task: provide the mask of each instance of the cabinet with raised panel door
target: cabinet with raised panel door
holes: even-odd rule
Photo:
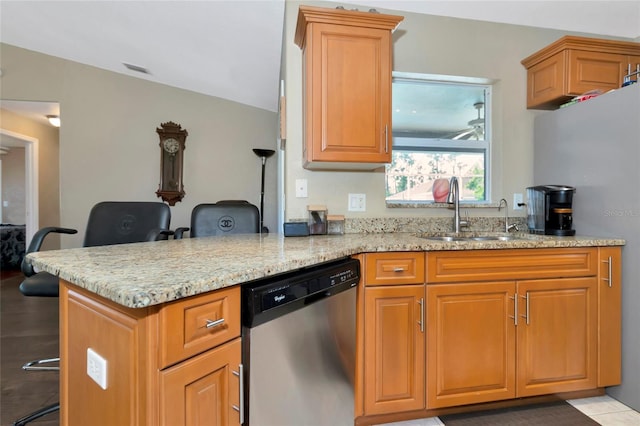
[[[357,334],[361,350],[357,358],[356,403],[356,417],[393,413],[424,409],[425,397],[424,342],[424,252],[408,252],[404,253],[367,253],[359,256],[362,264],[363,280],[359,288],[358,305],[359,317]]]
[[[147,308],[131,309],[107,300],[62,280],[60,289],[61,323],[61,425],[130,425],[134,426],[169,425],[173,426],[199,424],[216,425],[239,425],[242,405],[240,395],[241,364],[240,311],[240,287],[233,287]],[[105,359],[107,366],[106,388],[102,388],[86,374],[86,360],[88,347]]]
[[[622,247],[599,247],[598,301],[598,387],[613,386],[621,383],[621,335],[622,329],[621,302],[622,272],[621,268],[622,254]]]
[[[635,71],[640,64],[640,43],[570,36],[565,36],[521,61],[527,70],[527,109],[553,109],[577,96],[593,90],[607,91],[620,88],[624,77],[630,70]]]
[[[391,161],[391,94],[392,48],[391,32],[404,17],[378,13],[300,6],[295,37],[295,42],[303,51],[304,111],[304,132],[303,159],[304,167],[310,169],[373,169]]]
[[[598,248],[580,248],[453,252],[435,252],[427,254],[427,371],[427,409],[597,388],[598,328]]]

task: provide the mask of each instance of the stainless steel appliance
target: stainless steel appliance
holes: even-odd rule
[[[534,184],[553,182],[566,182],[577,188],[574,204],[573,222],[579,234],[625,238],[626,244],[622,249],[622,385],[606,389],[607,393],[636,410],[640,410],[640,369],[637,364],[640,359],[640,340],[638,336],[640,288],[637,284],[640,277],[640,194],[638,188],[640,183],[640,84],[632,84],[589,100],[550,112],[536,115],[534,127]]]
[[[560,236],[568,236],[575,235],[575,231],[572,226],[573,221],[572,217],[573,213],[572,205],[575,188],[563,185],[541,185],[527,188],[527,216],[528,228],[530,233]]]
[[[355,331],[356,288],[360,275],[360,263],[353,259],[343,259],[242,285],[244,392],[244,424],[254,426],[317,426],[352,425],[354,420]]]

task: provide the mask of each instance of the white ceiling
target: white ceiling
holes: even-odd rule
[[[230,100],[272,111],[277,109],[285,0],[128,1],[19,1],[1,0],[0,5],[0,40],[4,43],[164,84]],[[347,3],[329,0],[347,7],[367,10],[371,7],[516,24],[630,38],[640,37],[640,1],[401,1],[351,1]],[[123,62],[146,68],[150,74],[140,74],[125,68]]]

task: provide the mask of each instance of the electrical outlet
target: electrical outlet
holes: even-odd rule
[[[521,193],[514,193],[513,198],[513,207],[512,205],[513,210],[522,210],[523,196],[523,194]]]
[[[307,186],[307,179],[296,179],[295,184],[296,184],[295,188],[296,198],[306,198],[308,197]]]
[[[349,193],[348,196],[348,211],[359,211],[363,212],[366,211],[366,194],[353,194]]]
[[[107,390],[107,361],[102,357],[90,348],[87,348],[87,375],[93,379],[102,389]]]

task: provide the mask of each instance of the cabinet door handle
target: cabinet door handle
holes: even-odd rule
[[[389,152],[388,145],[389,147],[388,129],[388,125],[385,125],[385,153],[387,153]]]
[[[239,412],[239,423],[242,424],[244,423],[244,383],[243,364],[238,364],[238,371],[233,371],[233,374],[238,377],[239,381],[239,406],[233,405],[232,406],[233,409]]]
[[[206,326],[204,326],[208,329],[215,327],[224,323],[226,319],[222,318],[221,319],[215,320],[211,320],[207,319],[206,322]]]
[[[525,299],[526,303],[525,311],[525,315],[521,316],[526,319],[526,324],[529,325],[530,323],[530,303],[529,292],[527,291],[525,296],[520,296]]]
[[[512,318],[514,321],[514,326],[517,326],[518,324],[518,295],[517,293],[513,296],[515,297],[510,297],[508,298],[514,301],[514,314],[513,316],[509,315],[509,318]]]
[[[608,276],[605,278],[603,278],[601,279],[607,282],[609,287],[612,288],[612,256],[610,256],[609,255],[608,260],[604,260],[601,262],[609,264],[608,265]]]
[[[424,332],[424,298],[421,298],[418,302],[418,303],[420,306],[420,319],[418,322],[420,325],[420,330],[423,334]]]

